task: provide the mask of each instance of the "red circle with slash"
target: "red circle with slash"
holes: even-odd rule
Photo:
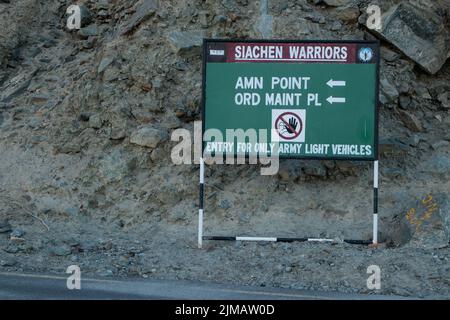
[[[301,118],[296,114],[292,112],[285,112],[278,116],[275,122],[275,128],[277,131],[278,135],[282,138],[287,140],[291,140],[297,138],[302,131],[303,127],[303,124]],[[286,116],[292,116],[298,120],[298,131],[293,129],[292,126],[282,117]],[[281,123],[282,123],[294,133],[294,135],[289,137],[290,136],[284,136],[280,131],[280,127],[279,127]]]

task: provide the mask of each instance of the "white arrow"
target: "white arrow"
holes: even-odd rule
[[[337,103],[344,103],[346,102],[346,98],[342,97],[335,97],[331,96],[326,99],[330,104]]]
[[[335,86],[346,86],[346,81],[339,81],[331,79],[327,82],[327,85],[332,88]]]

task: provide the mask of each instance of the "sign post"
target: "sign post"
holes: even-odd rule
[[[212,130],[221,135],[222,139],[204,139],[202,149],[203,157],[221,152],[224,156],[247,157],[265,152],[279,158],[370,161],[374,161],[374,182],[373,243],[377,244],[378,220],[378,93],[379,71],[379,41],[322,41],[208,40],[204,39],[203,71],[203,134]],[[255,240],[278,241],[328,241],[333,239],[288,238],[208,237],[203,236],[203,207],[204,161],[202,157],[200,166],[199,248],[204,240]],[[246,134],[248,139],[241,141],[223,139],[239,129]],[[367,243],[362,240],[344,240],[353,243]]]

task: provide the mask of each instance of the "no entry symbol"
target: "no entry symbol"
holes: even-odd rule
[[[303,129],[303,123],[299,115],[295,113],[291,112],[284,112],[277,117],[275,121],[275,127],[276,131],[281,138],[287,140],[293,140],[299,136]]]

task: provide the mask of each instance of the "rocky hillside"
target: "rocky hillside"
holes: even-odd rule
[[[84,272],[99,275],[124,275],[228,281],[251,284],[365,292],[366,266],[377,263],[388,272],[383,292],[410,295],[450,295],[449,239],[450,229],[450,133],[450,4],[448,0],[373,0],[264,0],[258,1],[236,0],[115,0],[81,1],[82,24],[80,30],[68,30],[66,9],[74,2],[66,0],[0,0],[0,270],[63,272],[69,264],[79,264]],[[329,246],[302,244],[273,245],[208,243],[207,250],[196,250],[196,223],[198,166],[192,165],[174,165],[171,160],[171,133],[177,128],[193,129],[193,122],[201,119],[201,46],[203,37],[217,38],[330,39],[380,39],[382,46],[380,90],[380,236],[385,245],[377,250],[344,245]],[[278,176],[260,176],[258,166],[210,166],[206,173],[206,233],[220,235],[313,236],[371,239],[371,167],[368,163],[323,161],[282,161]],[[379,5],[383,15],[381,30],[367,29],[367,8],[370,4]]]

